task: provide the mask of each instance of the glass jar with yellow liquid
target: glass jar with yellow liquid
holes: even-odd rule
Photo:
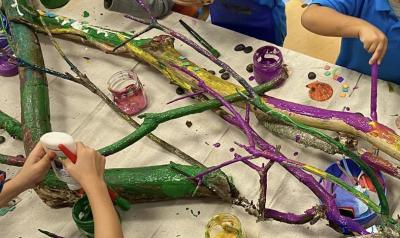
[[[246,238],[245,232],[243,230],[240,223],[239,219],[235,216],[231,214],[227,213],[221,213],[214,216],[213,217],[208,223],[206,227],[205,238]]]

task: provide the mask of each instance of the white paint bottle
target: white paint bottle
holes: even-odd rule
[[[46,152],[52,151],[57,155],[56,159],[52,161],[52,167],[58,179],[66,183],[70,190],[78,190],[82,188],[79,183],[71,177],[67,170],[64,168],[61,162],[62,159],[68,159],[66,155],[60,150],[59,145],[63,145],[71,152],[76,155],[76,145],[73,137],[68,134],[60,132],[50,132],[45,134],[40,138],[40,142],[43,146]]]

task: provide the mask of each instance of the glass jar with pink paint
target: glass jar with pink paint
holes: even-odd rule
[[[147,98],[145,94],[143,86],[135,72],[131,70],[125,70],[116,73],[113,75],[111,77],[107,82],[109,91],[112,92],[113,100],[122,111],[131,116],[135,115],[145,109],[147,105]]]

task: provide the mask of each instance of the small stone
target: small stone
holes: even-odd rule
[[[253,76],[251,76],[248,78],[250,82],[251,81],[252,81],[256,78]]]
[[[200,70],[200,68],[198,67],[194,67],[193,70],[194,71],[196,72]]]
[[[243,51],[246,53],[251,53],[253,51],[253,47],[251,46],[247,46]]]
[[[294,154],[292,155],[296,156],[300,153],[298,152],[294,152]]]
[[[179,87],[176,89],[176,94],[181,95],[185,94],[185,90],[183,88]]]
[[[295,137],[295,141],[298,142],[301,140],[301,136],[300,135],[296,135]]]
[[[342,83],[344,80],[344,78],[340,76],[339,76],[335,79],[339,82]]]
[[[218,148],[222,145],[220,143],[216,143],[212,145],[216,148]]]
[[[229,150],[230,152],[234,152],[236,150],[234,148],[230,148]]]
[[[186,121],[186,125],[189,129],[193,124],[191,121]]]
[[[212,70],[209,70],[207,71],[213,75],[216,75],[216,72]]]
[[[183,66],[189,66],[190,64],[190,62],[185,61],[184,63],[183,61]]]
[[[329,71],[327,71],[323,74],[328,77],[331,76],[331,72]]]
[[[246,48],[245,45],[241,44],[237,44],[239,45],[235,46],[234,50],[237,51],[241,51],[245,49]]]
[[[6,140],[7,139],[3,136],[0,136],[0,144],[4,143]]]
[[[345,83],[346,84],[343,84],[342,88],[347,88],[348,90],[349,86],[349,85]]]
[[[342,92],[348,92],[349,90],[349,88],[342,88]]]
[[[221,74],[226,72],[226,70],[224,69],[220,69],[219,72]]]
[[[342,92],[338,95],[343,98],[344,96],[345,98],[347,94],[344,92]]]
[[[308,75],[308,79],[312,80],[316,79],[317,76],[316,73],[312,72],[309,72]]]
[[[89,14],[90,15],[88,11],[84,11],[83,13],[83,17],[87,18],[88,16],[89,18]]]
[[[326,65],[325,64],[324,69],[328,71],[329,70],[332,68],[328,65]]]
[[[253,64],[249,64],[248,66],[247,64],[246,70],[247,72],[252,73],[253,71]]]
[[[222,74],[221,77],[222,79],[227,80],[230,78],[230,74],[226,72]]]
[[[345,107],[346,112],[347,111],[350,111],[351,110],[350,107]]]
[[[179,56],[178,58],[182,60],[185,60],[187,58],[184,56]]]

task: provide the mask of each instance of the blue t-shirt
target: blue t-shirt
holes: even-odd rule
[[[282,0],[215,0],[213,4],[210,7],[210,11],[212,23],[247,35],[276,44],[281,46],[286,36],[286,24],[285,5]]]
[[[393,11],[393,10],[388,0],[313,0],[311,3],[332,8],[343,14],[359,18],[371,23],[385,33],[388,39],[388,48],[379,70],[379,77],[382,79],[400,84],[400,21]],[[372,55],[365,50],[360,40],[355,38],[343,38],[342,41],[340,53],[337,60],[337,64],[360,72],[366,74],[371,74],[371,67],[368,63]]]

